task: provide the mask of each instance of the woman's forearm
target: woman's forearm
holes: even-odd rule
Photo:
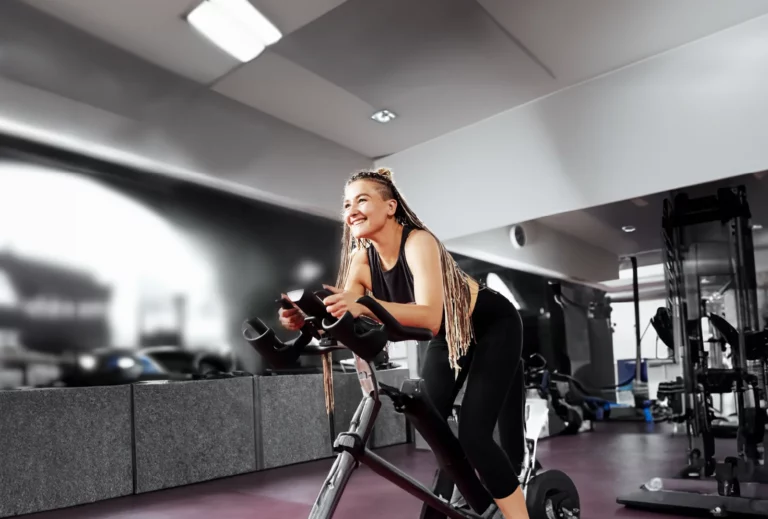
[[[406,326],[430,329],[433,334],[438,334],[442,320],[442,313],[427,305],[392,303],[373,298],[378,303],[398,321],[401,325]],[[374,313],[366,307],[363,307],[363,314],[370,318],[377,319]]]

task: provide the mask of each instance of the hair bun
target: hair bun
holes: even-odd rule
[[[390,180],[392,180],[393,176],[392,171],[388,168],[379,168],[376,172],[380,175],[384,176]]]

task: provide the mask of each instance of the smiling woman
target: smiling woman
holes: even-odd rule
[[[445,309],[445,330],[452,364],[455,368],[458,357],[465,354],[471,338],[471,325],[469,312],[463,311],[469,307],[472,295],[477,289],[477,283],[462,271],[445,248],[416,216],[395,187],[389,170],[381,169],[376,172],[362,171],[350,178],[345,189],[344,208],[345,222],[341,266],[336,285],[361,296],[365,291],[382,294],[385,308],[405,325],[426,327],[437,332],[441,315]],[[401,305],[388,305],[386,301],[397,301],[406,299],[410,306],[404,309]],[[406,291],[396,287],[398,282]],[[356,274],[362,274],[363,278],[356,278]],[[374,271],[381,276],[371,276]]]
[[[506,518],[523,519],[528,516],[524,496],[517,477],[523,460],[524,389],[521,365],[522,343],[522,320],[514,305],[496,291],[483,286],[462,271],[444,246],[416,216],[396,187],[389,169],[358,172],[346,183],[344,197],[344,228],[341,265],[336,287],[325,286],[333,293],[324,300],[328,312],[339,318],[344,315],[376,317],[356,300],[368,293],[403,325],[431,329],[434,337],[429,343],[421,372],[428,396],[444,419],[450,416],[458,388],[466,381],[458,437],[468,458]],[[296,329],[304,324],[295,310],[280,310],[280,318],[285,328]],[[498,421],[503,448],[494,441],[493,433]]]

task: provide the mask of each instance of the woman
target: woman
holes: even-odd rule
[[[368,292],[403,325],[431,329],[434,336],[427,349],[422,372],[428,395],[441,414],[447,419],[463,379],[467,377],[459,427],[459,439],[470,461],[506,519],[528,518],[525,500],[517,476],[524,456],[524,392],[521,363],[522,345],[522,321],[515,307],[505,298],[463,273],[445,248],[412,212],[395,186],[389,169],[356,173],[346,184],[344,203],[344,229],[341,267],[336,287],[324,286],[334,294],[323,300],[329,313],[338,318],[349,312],[355,317],[362,315],[374,317],[370,310],[354,301]],[[295,309],[279,311],[283,327],[296,331],[304,324],[301,314]],[[492,438],[497,421],[504,450]]]

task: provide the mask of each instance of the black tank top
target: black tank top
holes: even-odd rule
[[[390,270],[385,271],[381,263],[380,257],[374,246],[370,246],[367,251],[371,275],[371,286],[374,297],[388,302],[406,304],[415,303],[414,284],[413,276],[407,262],[405,251],[405,245],[407,238],[414,229],[404,226],[397,262]],[[476,338],[484,335],[487,329],[498,319],[516,315],[520,318],[515,306],[499,293],[482,284],[478,292],[474,310],[472,316],[472,324]],[[437,337],[444,339],[446,334],[444,314]]]
[[[405,247],[406,240],[413,228],[403,227],[403,230],[399,252],[396,264],[389,270],[385,271],[377,250],[372,245],[368,249],[368,258],[371,274],[372,291],[375,298],[388,302],[406,304],[415,303],[414,286],[413,276],[406,260]]]
[[[368,257],[371,274],[371,282],[373,297],[392,303],[408,304],[415,303],[414,282],[413,276],[407,261],[405,251],[405,245],[407,238],[414,228],[404,227],[397,262],[391,269],[385,271],[378,253],[373,245],[368,248]],[[445,327],[445,319],[443,315],[440,329],[437,336],[444,337],[446,332]]]

